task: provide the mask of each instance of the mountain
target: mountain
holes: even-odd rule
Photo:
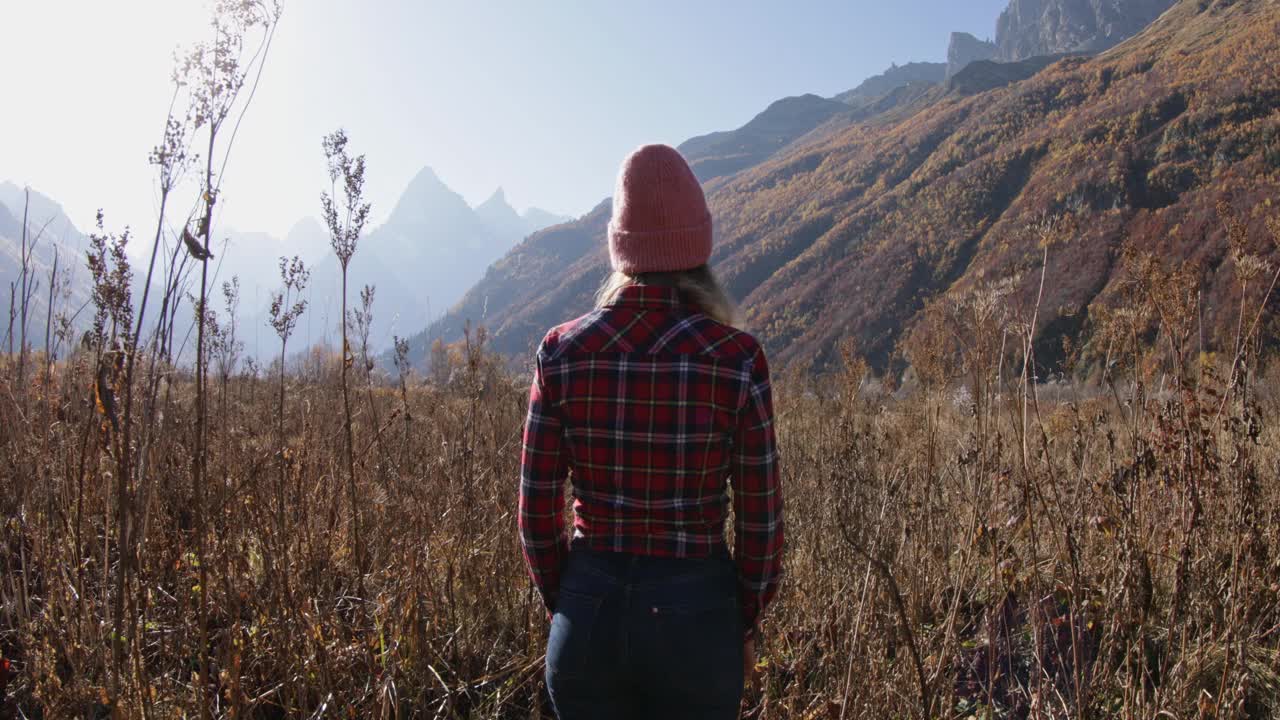
[[[358,305],[360,288],[367,284],[377,287],[371,343],[379,349],[390,344],[392,334],[422,327],[431,319],[431,308],[442,311],[457,301],[466,289],[484,277],[485,269],[527,235],[568,219],[534,207],[519,215],[507,202],[501,190],[474,210],[429,168],[424,168],[408,185],[384,224],[367,232],[351,262],[348,283],[348,307]],[[283,239],[264,233],[215,226],[210,288],[214,309],[221,310],[221,284],[238,277],[240,285],[239,324],[244,328],[248,351],[270,353],[272,345],[266,325],[271,294],[279,288],[279,258],[297,255],[305,261],[313,274],[306,295],[310,310],[297,336],[303,346],[337,337],[341,300],[341,273],[326,227],[310,216],[297,222]],[[46,228],[32,254],[33,277],[45,291],[33,294],[28,333],[38,328],[42,344],[48,282],[55,246],[59,252],[59,274],[71,278],[72,305],[79,308],[89,297],[89,278],[85,266],[86,237],[78,231],[55,200],[33,191],[30,195],[29,234],[33,237]],[[25,192],[13,183],[0,184],[0,291],[19,279],[21,259],[21,221]],[[146,267],[135,265],[135,302],[140,296]],[[0,300],[0,325],[8,321],[8,292]]]
[[[565,219],[530,236],[489,268],[482,279],[440,317],[410,339],[411,357],[423,365],[430,342],[438,338],[453,340],[461,337],[467,322],[482,323],[499,339],[499,351],[517,353],[525,351],[520,344],[560,308],[582,306],[607,268],[607,252],[602,243],[612,206],[607,198],[586,215],[573,221]],[[887,122],[901,115],[939,89],[945,66],[937,63],[915,63],[894,67],[839,96],[838,104],[811,95],[777,101],[740,130],[695,137],[679,147],[711,187],[766,160],[772,154],[821,142],[858,123]],[[756,151],[713,160],[715,151],[756,140]],[[561,285],[551,281],[567,269],[575,281]]]
[[[290,229],[283,240],[282,254],[292,255],[296,254],[304,256],[313,253],[315,249],[327,246],[330,241],[328,231],[318,219],[312,216],[308,216],[299,220]]]
[[[370,344],[380,349],[390,345],[392,336],[421,327],[459,300],[466,290],[484,277],[486,269],[526,236],[565,219],[537,208],[520,215],[508,204],[502,189],[474,209],[428,166],[413,177],[384,223],[363,236],[348,271],[348,309],[358,305],[360,287],[375,286],[374,320]],[[313,270],[308,299],[317,320],[310,335],[302,339],[304,343],[336,338],[341,302],[341,272],[336,258],[329,248],[328,231],[311,219],[294,227],[285,244],[293,247],[310,246],[310,253],[292,249],[307,258]]]
[[[41,227],[46,227],[47,231],[59,237],[66,236],[69,241],[80,241],[84,238],[74,226],[60,204],[51,198],[38,192],[31,191],[29,195],[29,205],[26,210],[29,224],[38,232]],[[0,205],[5,205],[16,221],[15,232],[20,228],[27,196],[26,189],[11,182],[2,182],[0,186]]]
[[[383,224],[366,230],[349,265],[347,299],[349,312],[359,306],[361,289],[367,284],[375,288],[370,345],[379,351],[390,345],[392,335],[420,327],[459,298],[464,291],[483,277],[486,268],[525,236],[566,218],[534,208],[521,215],[508,205],[501,190],[474,210],[460,195],[448,187],[431,168],[423,168],[408,185]],[[239,278],[241,289],[240,322],[246,333],[248,352],[271,354],[276,342],[267,324],[271,295],[280,288],[279,258],[296,256],[302,257],[312,274],[304,296],[309,310],[295,337],[299,347],[319,343],[337,344],[341,311],[341,267],[331,249],[329,231],[313,216],[297,221],[283,239],[264,233],[226,229],[215,232],[214,290],[233,277]],[[220,309],[222,296],[214,294]]]
[[[752,168],[818,129],[830,125],[843,127],[879,114],[945,79],[946,64],[921,62],[892,66],[883,73],[869,78],[856,87],[829,99],[811,94],[784,98],[773,103],[743,126],[735,130],[716,132],[687,140],[678,147],[699,179],[704,183]]]
[[[251,231],[241,231],[230,228],[217,229],[216,224],[212,250],[216,254],[210,269],[216,269],[218,283],[233,276],[239,277],[242,288],[261,288],[263,297],[279,284],[278,262],[281,256],[288,257],[297,254],[307,258],[308,250],[318,246],[308,245],[295,248],[268,233]]]
[[[833,100],[857,107],[876,100],[902,87],[914,84],[939,84],[945,79],[947,72],[947,65],[943,63],[913,62],[900,66],[895,64],[883,73],[869,78],[854,88],[835,96]]]
[[[571,221],[573,217],[560,215],[535,207],[530,207],[520,214],[525,224],[525,232],[526,236],[544,228],[549,227]]]
[[[785,98],[775,102],[743,126],[733,131],[713,133],[693,138],[680,145],[679,149],[689,162],[696,176],[703,182],[739,171],[757,164],[835,115],[848,111],[848,107],[842,102],[809,94],[801,96]]]
[[[946,77],[950,78],[973,62],[989,60],[996,56],[998,49],[995,43],[978,39],[969,33],[959,32],[954,32],[951,36],[947,54]]]
[[[964,95],[971,95],[1006,86],[1030,78],[1065,56],[1037,56],[1026,60],[1011,62],[1000,62],[985,60],[971,62],[948,80],[946,86],[949,91]]]
[[[267,342],[262,335],[272,333],[267,327],[271,295],[280,285],[279,258],[297,255],[308,261],[328,244],[327,236],[308,232],[304,238],[299,236],[300,228],[306,227],[317,231],[321,228],[316,220],[309,218],[298,223],[284,241],[266,232],[244,231],[215,224],[212,246],[215,257],[210,261],[212,308],[222,314],[223,308],[222,283],[238,278],[240,296],[237,321],[243,337],[248,338],[246,349],[251,355],[270,354],[275,342]]]
[[[0,202],[0,237],[9,238],[20,237],[21,229],[21,221],[10,212],[7,206]]]
[[[460,249],[476,250],[494,241],[480,219],[462,196],[446,186],[429,166],[421,170],[404,191],[381,231],[401,233],[399,244],[383,249],[396,253],[425,256],[447,256]],[[451,242],[441,242],[441,238],[448,238]]]
[[[65,296],[54,298],[55,305],[71,315],[88,300],[90,289],[90,281],[85,265],[86,236],[81,233],[55,200],[34,190],[29,191],[11,182],[2,182],[0,186],[0,336],[7,334],[11,308],[9,290],[11,283],[17,294],[21,289],[22,235],[24,208],[27,221],[27,241],[30,245],[30,273],[27,284],[32,296],[28,305],[28,342],[33,347],[42,349],[49,302],[48,288],[56,255],[58,266],[59,285],[65,284]],[[89,318],[84,312],[77,317],[76,327],[82,327]],[[13,313],[17,314],[21,301],[15,297]],[[20,335],[20,329],[15,319],[14,335]]]
[[[611,212],[611,201],[605,200],[579,219],[542,230],[526,239],[488,269],[483,278],[465,294],[461,301],[424,330],[409,338],[411,361],[421,366],[425,365],[429,346],[437,337],[452,341],[461,337],[468,323],[484,325],[489,333],[499,339],[495,349],[506,354],[521,353],[528,349],[528,341],[547,329],[538,327],[544,319],[567,307],[581,307],[603,278],[608,260],[603,240]]]
[[[86,266],[87,237],[76,228],[57,201],[32,189],[30,196],[28,238],[40,237],[32,252],[32,282],[38,284],[29,306],[28,337],[32,347],[42,348],[49,300],[48,291],[55,250],[57,254],[60,285],[65,283],[64,296],[54,298],[58,308],[74,316],[73,331],[87,328],[94,310],[90,303],[92,281]],[[212,244],[214,256],[210,263],[210,291],[213,308],[220,311],[222,306],[220,285],[233,276],[239,277],[241,285],[240,324],[242,328],[265,323],[270,291],[279,283],[276,265],[279,255],[289,253],[279,241],[264,233],[244,232],[223,228],[216,229]],[[21,215],[25,198],[23,189],[11,183],[0,183],[0,281],[6,290],[9,283],[19,282],[21,258]],[[163,287],[164,262],[158,262],[148,305],[148,328],[153,327]],[[133,280],[131,289],[135,309],[139,308],[146,280],[146,261],[135,257],[132,261]],[[191,315],[189,306],[181,312],[178,339],[186,337]],[[150,239],[145,232],[133,236],[131,247],[143,246],[149,251]],[[9,297],[6,291],[0,299],[0,317],[7,321]],[[105,217],[108,229],[117,227],[109,214]]]
[[[1003,61],[1016,61],[1038,56],[1068,53],[1096,53],[1110,48],[1139,32],[1174,4],[1174,0],[1013,0],[997,21],[996,58]]]
[[[502,188],[498,188],[487,200],[476,207],[474,211],[484,226],[492,233],[498,236],[523,238],[526,234],[524,220],[506,200],[505,193]]]
[[[1052,247],[1036,342],[1049,362],[1067,337],[1088,346],[1091,318],[1114,304],[1124,280],[1118,258],[1128,250],[1149,251],[1164,259],[1196,262],[1207,290],[1202,300],[1204,328],[1227,327],[1234,282],[1226,239],[1213,208],[1223,199],[1246,212],[1254,238],[1265,238],[1263,200],[1280,194],[1280,4],[1266,0],[1183,0],[1138,36],[1102,56],[1063,58],[1038,71],[1032,62],[1010,78],[978,63],[959,73],[950,87],[934,87],[887,113],[835,130],[815,128],[821,139],[800,138],[761,164],[707,186],[716,227],[714,267],[743,307],[746,324],[781,362],[833,363],[840,339],[853,336],[877,368],[895,364],[895,349],[929,306],[1003,278],[1024,278],[1017,290],[1025,300],[1044,251],[1028,230],[1047,215],[1070,213],[1079,232],[1068,243]],[[464,319],[485,323],[495,350],[523,357],[548,327],[589,309],[594,289],[608,272],[603,232],[610,212],[607,202],[579,220],[532,236],[499,261],[451,313],[418,337],[415,354],[428,338],[454,339]],[[1275,263],[1280,259],[1269,245],[1253,249]],[[1206,336],[1206,348],[1221,339]]]
[[[511,240],[511,244],[545,227],[564,222],[572,218],[560,216],[538,208],[529,208],[523,213],[517,213],[507,200],[504,191],[500,186],[485,202],[475,207],[475,213],[494,236]]]

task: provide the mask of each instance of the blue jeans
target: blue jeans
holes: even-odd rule
[[[738,599],[735,567],[726,550],[705,559],[658,558],[574,548],[569,555],[551,624],[546,655],[546,681],[559,720],[669,719],[736,720],[743,690],[743,628]]]

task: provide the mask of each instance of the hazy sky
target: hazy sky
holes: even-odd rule
[[[284,0],[285,11],[257,97],[237,140],[220,205],[226,225],[281,235],[302,216],[317,215],[318,194],[327,184],[319,139],[337,126],[346,128],[354,149],[369,156],[368,191],[377,221],[385,217],[408,182],[424,166],[431,165],[443,180],[475,205],[501,185],[518,210],[531,205],[566,214],[580,214],[609,194],[618,162],[631,148],[646,142],[678,143],[694,135],[738,127],[777,98],[809,92],[833,96],[896,62],[944,60],[949,33],[957,29],[988,37],[1006,0],[649,0],[642,2],[616,0]],[[172,51],[203,32],[207,15],[202,0],[0,0],[0,64],[5,70],[0,117],[0,179],[29,185],[61,202],[81,229],[89,228],[96,208],[104,207],[112,225],[149,225],[154,215],[156,190],[146,152],[157,142],[171,94]]]

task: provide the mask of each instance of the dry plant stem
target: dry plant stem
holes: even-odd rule
[[[357,591],[360,596],[364,595],[365,560],[360,535],[360,507],[355,478],[354,441],[352,417],[349,394],[348,367],[346,355],[349,351],[346,322],[347,312],[347,270],[344,262],[342,273],[342,329],[344,356],[341,373],[342,394],[344,415],[344,433],[346,469],[347,473],[354,552],[358,569],[357,576]]]
[[[928,720],[931,716],[931,695],[928,682],[906,605],[893,572],[885,561],[875,555],[853,536],[846,523],[841,525],[841,532],[849,548],[866,562],[869,569],[874,570],[887,589],[900,625],[900,631],[907,641],[916,677],[920,704],[918,711],[922,720]],[[889,498],[887,492],[883,497],[880,513],[883,518]]]
[[[11,357],[14,353],[14,337],[13,326],[16,318],[17,310],[17,292],[15,283],[11,281],[9,284],[9,299],[8,322],[6,334],[6,342],[8,346],[8,353]]]
[[[150,287],[163,225],[170,187],[162,185],[158,221],[141,301],[138,308],[133,332],[128,335],[124,361],[122,441],[117,454],[117,491],[119,540],[116,606],[117,610],[114,641],[118,653],[122,652],[125,641],[124,614],[126,607],[126,589],[130,582],[131,571],[138,554],[131,533],[145,526],[139,522],[129,487],[131,481],[135,489],[145,485],[145,463],[139,459],[136,478],[132,463],[133,445],[132,438],[134,398],[134,376],[139,340],[145,319]],[[144,672],[140,653],[134,653],[135,688],[146,716],[149,703],[142,694]],[[137,623],[139,612],[134,611],[131,615],[130,629],[127,635],[130,643],[138,643]],[[142,447],[147,448],[153,412],[145,414]],[[149,411],[153,408],[154,386],[143,400]],[[122,672],[117,662],[116,673]]]
[[[1033,388],[1034,380],[1031,376],[1033,365],[1033,341],[1038,323],[1040,309],[1043,299],[1048,261],[1049,245],[1045,244],[1043,254],[1039,286],[1032,316],[1028,327],[1023,338],[1022,399],[1022,442],[1023,464],[1024,473],[1030,474],[1030,464],[1028,443],[1029,421],[1028,406]]]
[[[207,195],[201,240],[205,257],[200,262],[199,302],[197,310],[196,375],[196,418],[193,462],[195,541],[195,554],[200,573],[199,606],[199,649],[198,653],[199,673],[197,698],[201,718],[212,718],[210,699],[208,695],[209,678],[208,625],[208,585],[207,570],[208,560],[205,543],[207,530],[205,512],[207,456],[207,377],[205,343],[207,296],[209,240],[213,209],[213,195]],[[210,124],[203,187],[211,191],[213,184],[213,160],[218,125]]]
[[[52,324],[55,313],[55,292],[57,288],[58,274],[59,253],[55,247],[54,259],[50,273],[48,298],[47,303],[45,339],[45,378],[46,384],[51,378],[55,354],[52,343]]]
[[[1230,396],[1230,391],[1235,388],[1238,381],[1238,369],[1244,355],[1245,342],[1238,341],[1233,358],[1227,388],[1223,395],[1215,416],[1215,425],[1219,422]],[[1264,294],[1253,320],[1250,324],[1246,338],[1254,336],[1258,330],[1258,326],[1265,313],[1268,304],[1277,284],[1280,279],[1280,266],[1273,275],[1267,290]]]
[[[179,90],[175,88],[160,144],[151,159],[159,168],[160,198],[157,221],[135,324],[125,362],[125,416],[126,446],[132,446],[129,437],[133,407],[134,377],[138,351],[143,335],[157,261],[162,253],[161,245],[169,198],[186,165],[186,158],[180,147],[185,138],[176,129],[184,127],[173,117]],[[148,472],[149,451],[155,430],[156,402],[159,389],[158,351],[164,330],[165,310],[175,289],[167,285],[162,297],[158,323],[147,344],[149,361],[142,401],[142,423],[133,480],[139,516],[136,521],[135,557],[145,544],[148,522],[152,484]]]
[[[853,626],[853,636],[850,644],[855,648],[858,644],[858,639],[861,634],[864,612],[866,608],[871,577],[872,567],[868,564],[862,580],[858,607]],[[841,707],[839,720],[844,720],[847,712],[852,688],[854,657],[851,653],[848,659],[845,675],[844,686],[841,693]]]
[[[362,201],[365,163],[364,156],[353,158],[347,152],[347,137],[341,129],[323,138],[323,146],[329,168],[330,192],[322,195],[322,211],[330,233],[331,245],[339,261],[341,272],[341,308],[342,352],[341,383],[344,417],[345,458],[353,542],[353,552],[357,565],[357,587],[359,595],[364,596],[364,577],[367,567],[361,535],[360,503],[356,486],[353,423],[348,372],[353,362],[351,345],[348,333],[348,268],[370,210],[369,204]],[[344,207],[338,208],[336,184],[340,177],[343,182]]]
[[[30,260],[30,254],[28,232],[28,218],[30,199],[30,189],[25,189],[24,194],[24,203],[20,251],[20,280],[19,345],[17,383],[20,391],[25,399],[25,369],[27,353],[26,331],[28,307],[28,280]]]

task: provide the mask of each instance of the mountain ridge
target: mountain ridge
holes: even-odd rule
[[[430,318],[429,308],[445,308],[482,277],[487,267],[526,235],[566,219],[535,207],[518,214],[506,202],[505,193],[495,193],[486,209],[498,214],[487,218],[447,185],[429,165],[425,167],[405,186],[386,222],[366,232],[350,265],[348,304],[357,303],[360,286],[368,284],[376,287],[374,343],[379,349],[386,346],[402,322],[419,327]],[[214,229],[211,289],[236,276],[241,283],[241,327],[265,326],[269,298],[279,285],[278,258],[300,256],[312,270],[311,283],[304,296],[326,327],[317,335],[300,338],[305,345],[335,333],[326,326],[331,322],[336,326],[341,286],[340,270],[330,247],[328,231],[313,215],[297,220],[282,239],[267,233],[220,225]],[[84,266],[85,236],[79,232],[56,200],[32,190],[29,231],[34,237],[47,220],[53,220],[33,252],[32,268],[38,282],[47,283],[55,245],[60,251],[59,273],[70,273],[75,280],[72,291],[78,305],[88,298],[90,288]],[[2,182],[0,194],[0,282],[16,282],[20,268],[21,213],[25,190],[11,182]],[[42,326],[47,295],[36,293],[30,322]],[[142,277],[135,265],[136,297],[140,297]],[[5,294],[0,309],[7,317],[9,297]]]
[[[913,62],[902,65],[894,64],[882,73],[869,77],[852,89],[836,95],[831,99],[853,106],[857,106],[878,99],[899,88],[916,83],[941,83],[946,77],[947,63]]]
[[[738,129],[694,137],[681,144],[678,149],[686,158],[698,179],[704,182],[751,167],[832,117],[848,110],[847,104],[810,94],[779,99]]]
[[[424,166],[407,185],[384,223],[367,231],[349,268],[348,305],[354,303],[359,288],[367,284],[376,288],[372,342],[379,349],[390,346],[393,335],[405,335],[404,325],[415,329],[430,322],[433,315],[454,304],[468,288],[483,278],[487,268],[530,233],[542,229],[542,222],[558,222],[560,217],[542,210],[521,217],[508,203],[501,188],[482,204],[472,207],[463,196],[451,188],[431,166]],[[321,271],[313,274],[312,296],[315,302],[334,307],[339,305],[341,286],[336,258],[328,250],[312,259],[313,266]]]
[[[1033,60],[1018,67],[975,68],[970,76],[999,80],[991,86],[934,88],[889,115],[836,128],[817,140],[800,139],[759,165],[707,184],[717,235],[713,264],[732,293],[741,299],[748,326],[782,362],[832,363],[838,339],[853,335],[877,368],[897,363],[896,348],[929,305],[1038,263],[1040,250],[1025,240],[1025,228],[1077,201],[1081,236],[1051,257],[1052,266],[1072,271],[1047,291],[1046,308],[1036,339],[1047,348],[1088,331],[1090,312],[1104,310],[1120,281],[1115,259],[1126,247],[1151,250],[1169,257],[1205,257],[1218,269],[1226,249],[1212,209],[1226,195],[1239,204],[1277,190],[1280,155],[1280,91],[1274,35],[1280,28],[1280,8],[1258,0],[1211,4],[1184,0],[1138,35],[1100,57]],[[530,350],[545,329],[588,309],[594,289],[608,271],[602,233],[609,207],[605,204],[575,222],[532,237],[496,265],[448,316],[421,335],[452,340],[465,317],[478,321],[481,296],[494,349],[519,357]],[[1207,319],[1228,305],[1229,270],[1213,270],[1206,302]],[[527,284],[511,306],[496,300],[498,285],[514,278]]]
[[[87,272],[84,267],[84,252],[87,247],[87,237],[76,227],[59,202],[35,189],[21,187],[10,181],[0,182],[0,271],[0,288],[20,289],[23,217],[25,213],[30,256],[28,286],[34,289],[28,307],[28,344],[42,349],[49,302],[48,288],[55,259],[58,267],[59,286],[66,282],[65,290],[67,297],[55,297],[54,302],[72,307],[79,306],[88,300],[91,289]],[[8,318],[11,311],[10,294],[0,292],[0,318]],[[15,296],[13,305],[20,306],[21,300]],[[21,328],[14,327],[13,333],[20,336]]]

